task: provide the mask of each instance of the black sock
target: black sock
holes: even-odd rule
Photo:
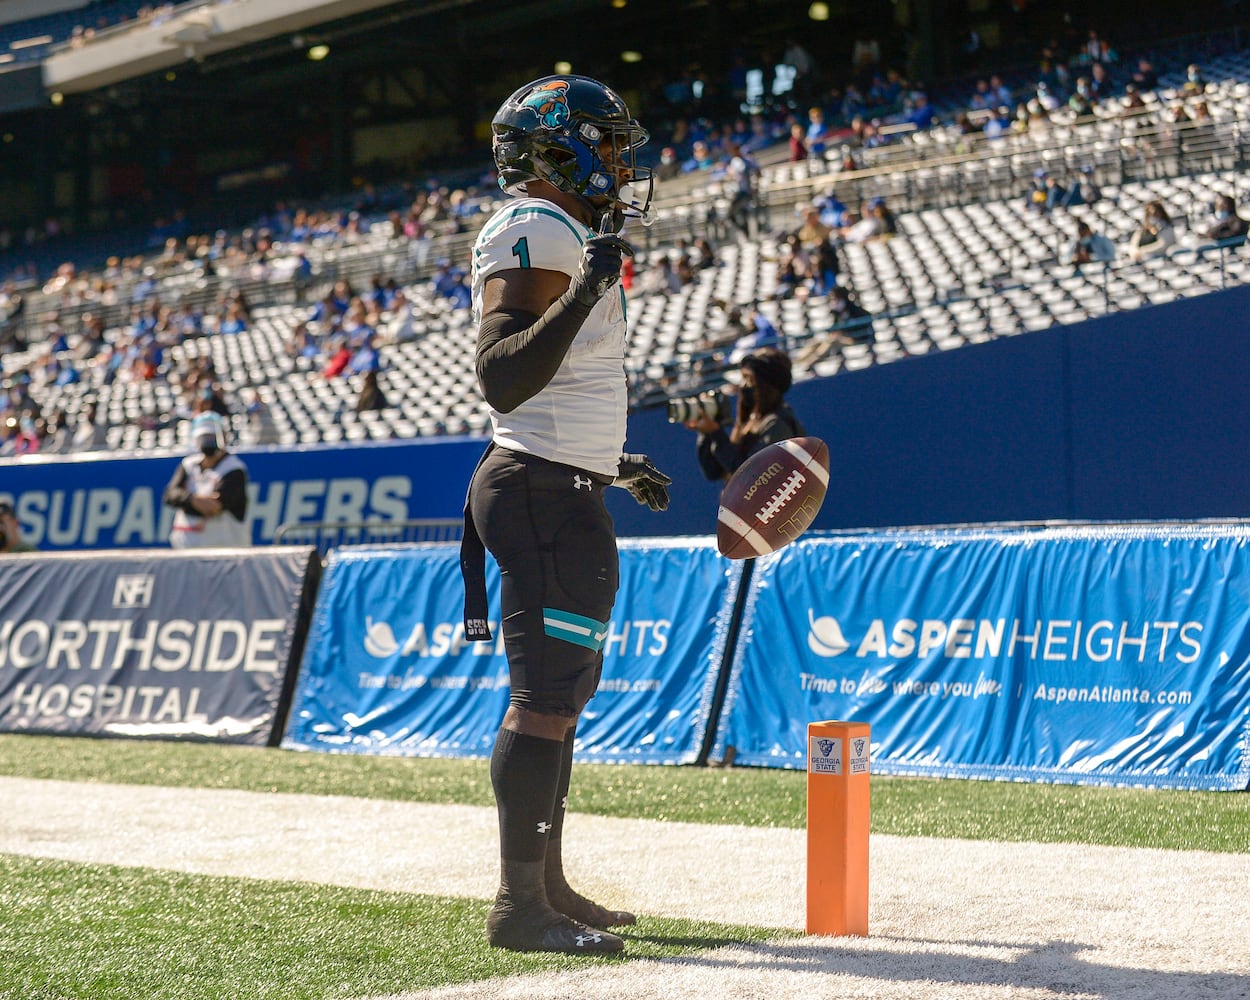
[[[570,728],[562,745],[561,766],[552,814],[552,825],[547,844],[546,855],[546,883],[549,889],[567,886],[562,865],[562,833],[567,806],[573,760],[575,728]]]
[[[500,728],[492,756],[490,771],[498,809],[501,855],[504,861],[535,862],[543,861],[552,827],[552,818],[561,774],[563,743]]]

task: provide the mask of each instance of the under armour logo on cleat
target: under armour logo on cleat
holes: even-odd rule
[[[537,825],[537,832],[541,834],[545,834],[549,832],[552,827],[552,823],[544,821],[540,821]]]
[[[600,943],[603,937],[598,933],[593,932],[586,934],[579,934],[575,940],[578,947],[583,947],[589,943]]]
[[[588,490],[592,490],[593,482],[589,477],[582,477],[579,475],[574,475],[574,488],[580,490],[583,486]]]

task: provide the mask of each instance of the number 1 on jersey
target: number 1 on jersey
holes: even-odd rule
[[[522,269],[531,267],[527,238],[523,237],[515,243],[511,249],[511,254],[519,259],[519,265]]]

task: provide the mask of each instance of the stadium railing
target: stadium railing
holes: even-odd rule
[[[323,559],[335,548],[347,546],[457,542],[461,537],[464,522],[458,518],[440,519],[417,519],[397,521],[328,522],[283,524],[274,534],[274,545],[314,545]]]

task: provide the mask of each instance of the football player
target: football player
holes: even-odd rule
[[[511,697],[490,761],[501,840],[501,884],[487,923],[488,941],[499,948],[576,953],[620,952],[625,942],[604,928],[635,923],[634,915],[600,906],[571,889],[563,872],[561,846],[577,719],[599,684],[609,620],[618,584],[618,556],[613,525],[603,500],[606,487],[619,485],[656,512],[667,508],[669,479],[643,455],[623,455],[627,414],[625,296],[618,284],[623,256],[634,252],[619,232],[626,218],[648,218],[652,194],[651,170],[637,166],[634,154],[649,139],[617,94],[596,80],[569,74],[530,82],[506,100],[493,119],[493,152],[501,187],[516,199],[499,210],[481,230],[472,253],[472,299],[477,330],[476,371],[492,420],[492,440],[469,483],[461,564],[466,586],[465,625],[469,640],[488,639],[483,545],[500,564],[503,637],[509,664]]]

